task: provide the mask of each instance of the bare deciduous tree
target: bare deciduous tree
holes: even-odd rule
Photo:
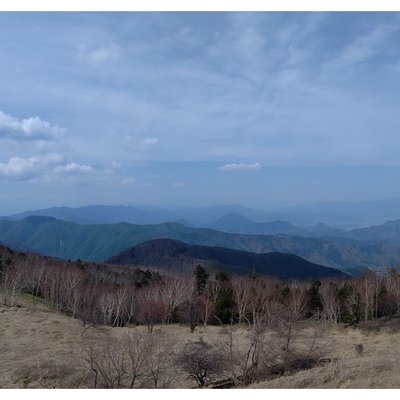
[[[238,317],[238,322],[241,323],[244,321],[248,307],[250,296],[252,280],[251,278],[233,277],[231,283],[235,298],[236,309]]]
[[[187,374],[189,378],[193,379],[199,387],[203,387],[219,376],[219,374],[223,371],[224,365],[222,355],[219,351],[203,341],[192,343],[186,345],[176,359],[178,365],[181,370]]]
[[[224,335],[223,340],[217,343],[226,361],[226,365],[233,383],[236,386],[240,386],[245,385],[262,377],[266,370],[271,365],[272,355],[272,351],[267,340],[267,325],[258,323],[250,328],[247,335],[243,338],[241,333],[236,331],[233,326],[221,325]]]
[[[292,340],[295,333],[296,324],[303,319],[305,313],[306,301],[305,292],[298,287],[291,287],[288,295],[283,301],[283,306],[279,315],[278,324],[278,328],[282,337],[284,341],[283,347],[284,351],[289,352]]]
[[[152,332],[155,323],[160,323],[167,312],[167,307],[160,295],[159,284],[157,283],[146,287],[141,289],[138,295],[138,314],[137,319],[139,323],[142,323],[147,325],[149,332]]]
[[[146,361],[147,369],[147,381],[152,383],[146,385],[146,387],[161,388],[167,388],[171,387],[172,383],[176,379],[175,366],[173,363],[176,343],[174,339],[166,334],[164,330],[159,329],[149,334],[147,338],[147,357]]]
[[[121,344],[121,340],[112,340],[108,338],[99,343],[88,343],[83,349],[83,360],[87,369],[93,373],[93,388],[122,388],[126,387],[125,380],[128,374],[128,367],[126,363],[126,357],[125,348]]]
[[[3,276],[4,300],[4,305],[9,306],[14,306],[17,294],[22,289],[24,280],[22,269],[17,265],[15,265],[11,262],[7,264],[7,260],[5,264],[2,271]]]
[[[149,344],[149,335],[136,330],[124,336],[123,341],[123,346],[129,359],[128,365],[129,381],[129,388],[134,388],[138,378],[142,377],[147,371],[146,365],[146,361],[148,356]]]
[[[177,276],[179,277],[171,277],[165,278],[159,286],[159,292],[162,302],[166,305],[164,319],[163,317],[165,323],[170,323],[173,315],[177,308],[186,301],[191,298],[193,291],[193,284],[190,280]]]
[[[322,281],[319,290],[323,308],[322,311],[322,317],[331,324],[334,325],[339,321],[340,315],[340,305],[338,297],[338,292],[337,285],[333,282],[328,281],[324,280],[326,281]]]

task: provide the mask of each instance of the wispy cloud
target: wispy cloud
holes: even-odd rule
[[[273,168],[376,167],[398,167],[400,115],[397,109],[400,99],[400,17],[397,13],[82,13],[49,15],[45,13],[0,14],[0,36],[6,45],[0,47],[1,104],[0,121],[0,176],[23,191],[23,184],[16,182],[34,176],[49,176],[48,182],[103,183],[99,190],[87,194],[88,199],[102,193],[108,202],[118,202],[122,197],[134,202],[142,195],[142,201],[184,202],[192,192],[193,198],[214,198],[219,189],[224,195],[215,201],[230,200],[240,185],[248,185],[248,198],[254,197],[249,186],[256,186]],[[121,182],[133,175],[136,179],[135,188],[144,188],[140,183],[156,181],[155,175],[163,175],[151,189],[160,194],[152,197]],[[63,160],[50,164],[39,161],[49,152],[65,155]],[[200,192],[198,181],[208,173],[212,174],[209,190]],[[197,181],[189,190],[174,190],[172,183]],[[78,195],[85,185],[81,185],[79,190],[65,195],[65,199]],[[49,198],[54,198],[62,192],[49,191]],[[387,194],[395,190],[387,183]]]
[[[106,44],[95,47],[91,47],[85,44],[78,45],[78,55],[81,60],[86,60],[92,64],[96,65],[100,65],[106,62],[115,61],[119,61],[121,54],[121,48],[116,42],[111,42]]]
[[[338,56],[332,59],[327,63],[326,67],[333,68],[344,68],[354,66],[355,64],[364,62],[377,55],[378,53],[386,50],[384,45],[388,38],[393,35],[398,28],[384,24],[386,25],[379,26],[373,29],[364,35],[357,37],[342,50],[338,55]]]
[[[94,171],[93,167],[89,165],[80,165],[74,162],[70,162],[70,163],[64,165],[60,165],[55,168],[54,171],[55,172],[67,173],[72,174],[86,174],[90,173]]]
[[[157,138],[147,138],[143,140],[143,144],[146,145],[154,145],[158,143],[159,141],[159,139]]]
[[[172,185],[172,187],[180,188],[185,187],[185,184],[181,182],[173,182]]]
[[[253,171],[262,169],[262,165],[260,163],[256,162],[254,163],[232,163],[223,165],[216,168],[220,171]]]
[[[132,177],[129,177],[122,179],[121,184],[124,185],[132,185],[136,183],[136,179]]]

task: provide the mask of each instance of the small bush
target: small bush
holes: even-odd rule
[[[206,343],[202,341],[187,344],[178,356],[176,360],[180,369],[196,382],[199,387],[202,387],[208,384],[213,380],[219,377],[224,368],[224,363],[222,355],[219,351]]]

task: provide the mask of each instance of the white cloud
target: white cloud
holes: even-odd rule
[[[146,138],[143,142],[144,145],[154,145],[158,143],[159,141],[159,139],[157,138]]]
[[[243,163],[234,163],[226,164],[217,168],[218,170],[223,171],[251,171],[258,170],[262,169],[262,165],[260,163],[256,162],[256,163],[249,164]]]
[[[0,163],[0,175],[8,177],[24,177],[33,176],[38,174],[45,169],[50,165],[58,164],[64,160],[64,157],[59,154],[55,153],[51,153],[40,157],[34,157],[24,158],[16,156],[17,157],[12,157],[5,163]]]
[[[60,137],[61,134],[65,132],[65,129],[61,128],[56,125],[52,125],[48,122],[40,119],[38,116],[20,120],[0,110],[0,136],[17,140],[54,140]]]
[[[93,172],[94,168],[88,165],[80,165],[74,162],[70,162],[70,163],[64,165],[60,165],[55,168],[54,172],[66,173],[77,174],[87,174]]]
[[[0,174],[4,176],[21,176],[27,173],[34,171],[38,163],[38,159],[33,157],[27,159],[18,157],[11,157],[7,163],[0,163]]]

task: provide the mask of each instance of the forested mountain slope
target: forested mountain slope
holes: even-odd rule
[[[351,272],[358,272],[366,267],[395,266],[400,262],[400,245],[387,243],[376,243],[360,242],[355,240],[335,238],[321,239],[279,235],[254,235],[226,233],[208,229],[192,228],[174,223],[170,223],[151,225],[133,225],[125,223],[98,225],[80,225],[59,220],[49,217],[38,217],[33,216],[17,221],[0,220],[0,241],[26,246],[42,254],[68,259],[79,259],[93,261],[102,261],[135,245],[155,238],[168,238],[183,241],[190,244],[225,247],[258,253],[271,252],[282,252],[295,254],[304,258],[311,262]]]

